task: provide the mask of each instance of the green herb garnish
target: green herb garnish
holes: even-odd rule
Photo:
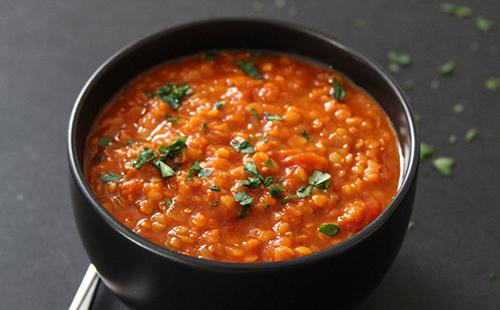
[[[434,147],[432,145],[425,143],[421,143],[420,146],[420,159],[423,160],[427,158],[431,157],[434,151]]]
[[[280,116],[278,115],[274,115],[267,113],[269,112],[264,112],[264,116],[265,120],[270,121],[281,121],[284,119]]]
[[[151,99],[155,97],[155,93],[150,91],[147,91],[145,94],[148,99]]]
[[[338,234],[340,230],[339,226],[335,224],[323,224],[321,225],[320,225],[318,230],[325,235],[332,237]]]
[[[492,91],[498,91],[496,90],[500,89],[500,78],[490,78],[484,82],[484,86],[487,90]]]
[[[212,175],[214,169],[206,168],[202,168],[198,173],[198,177],[207,177],[211,175]]]
[[[407,53],[398,53],[394,51],[389,51],[387,55],[387,57],[390,63],[393,63],[398,65],[399,66],[406,66],[410,65],[412,61],[411,56]]]
[[[228,102],[224,99],[217,101],[214,105],[215,109],[217,110],[221,110],[223,105],[227,103]]]
[[[165,161],[167,159],[173,159],[179,155],[181,155],[180,154],[184,148],[187,148],[186,142],[187,138],[186,137],[182,138],[177,137],[175,141],[171,144],[167,146],[166,147],[162,145],[158,148],[158,152],[160,153],[160,159],[161,161]]]
[[[481,31],[484,32],[489,32],[493,27],[492,22],[488,20],[481,16],[477,16],[475,20],[476,27]]]
[[[218,206],[219,205],[219,201],[215,201],[210,204],[213,206]]]
[[[163,162],[159,160],[155,160],[153,164],[154,164],[155,167],[159,169],[162,177],[164,178],[168,178],[174,176],[175,176],[176,173],[175,172],[170,166]]]
[[[175,86],[171,83],[167,83],[156,91],[156,95],[158,95],[163,102],[168,104],[172,109],[176,110],[180,108],[183,98],[193,93],[193,89],[186,84],[180,84]]]
[[[310,196],[314,187],[324,190],[328,188],[330,182],[331,176],[330,174],[321,172],[316,170],[308,179],[308,185],[302,187],[298,189],[295,195],[291,195],[287,196],[282,200],[282,205],[292,199],[301,199]]]
[[[240,182],[239,185],[251,188],[257,188],[262,183],[261,179],[260,179],[256,177],[249,177],[249,178]]]
[[[172,123],[176,123],[179,119],[178,117],[174,117],[169,115],[170,114],[165,114],[165,118],[168,119],[166,120]]]
[[[269,189],[271,196],[277,199],[280,199],[284,190],[284,188],[280,186],[276,185],[272,186]]]
[[[337,100],[342,102],[344,99],[346,95],[346,91],[345,90],[338,79],[335,77],[333,77],[332,82],[332,87],[330,91],[330,95]]]
[[[208,125],[205,121],[202,125],[203,130],[205,134],[209,132],[209,130]]]
[[[253,78],[258,79],[262,79],[262,76],[258,68],[254,63],[249,60],[237,60],[235,63],[239,68],[241,70],[247,75]]]
[[[452,60],[450,60],[443,64],[439,67],[439,72],[443,75],[449,75],[453,72],[456,67],[456,62]]]
[[[460,103],[453,106],[453,112],[456,113],[461,113],[463,112],[465,108],[463,104]]]
[[[168,207],[172,204],[172,200],[170,199],[165,199],[164,202],[165,206]]]
[[[250,113],[258,120],[260,120],[260,116],[255,108],[251,108]]]
[[[253,203],[253,197],[249,195],[245,192],[243,191],[239,191],[241,192],[238,192],[233,195],[236,202],[240,203],[241,208],[239,213],[239,217],[242,218],[246,216],[251,207]]]
[[[103,148],[108,146],[111,142],[111,139],[107,137],[101,137],[99,140],[99,146],[103,147]]]
[[[210,190],[214,191],[219,192],[221,191],[220,187],[216,185],[211,185],[210,188]]]
[[[411,80],[406,80],[407,81],[404,81],[402,86],[404,87],[402,88],[408,91],[413,89],[414,87],[414,82]]]
[[[203,168],[199,163],[198,161],[195,161],[190,167],[188,171],[188,178],[191,179],[200,172]]]
[[[230,145],[237,151],[243,154],[251,154],[255,153],[255,149],[248,141],[243,139],[239,137],[237,137],[230,142]]]
[[[441,10],[446,13],[451,14],[460,19],[463,19],[468,17],[472,14],[472,10],[469,7],[465,6],[456,5],[451,3],[443,3],[441,6]]]
[[[408,232],[412,231],[413,230],[415,226],[415,222],[412,220],[410,220],[408,224],[407,231]]]
[[[466,133],[464,137],[464,141],[467,143],[469,143],[473,141],[477,136],[478,131],[477,130],[476,128],[470,128]]]
[[[433,165],[436,170],[441,174],[444,176],[448,176],[452,174],[452,169],[455,163],[455,159],[448,157],[439,157],[433,160]]]
[[[103,182],[108,183],[117,182],[121,180],[122,178],[122,176],[116,173],[112,172],[108,172],[100,176],[100,180]]]
[[[273,168],[274,166],[272,160],[269,159],[267,160],[262,164],[269,168]]]
[[[302,135],[305,139],[306,138],[307,141],[311,141],[311,137],[307,131],[305,129],[302,133]]]
[[[149,162],[154,160],[156,155],[155,154],[153,150],[148,148],[146,148],[140,152],[139,153],[136,158],[133,162],[133,167],[138,170],[142,167]]]
[[[217,55],[215,52],[211,51],[205,53],[205,59],[209,61],[214,61]]]

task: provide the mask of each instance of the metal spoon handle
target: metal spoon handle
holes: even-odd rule
[[[94,293],[96,289],[99,279],[97,272],[94,266],[90,264],[76,293],[70,306],[69,305],[69,310],[86,310],[90,309],[90,308]]]

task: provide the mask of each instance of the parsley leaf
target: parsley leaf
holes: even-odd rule
[[[224,99],[217,101],[214,105],[215,109],[217,110],[221,110],[223,105],[227,103],[228,102]]]
[[[155,160],[154,162],[154,166],[159,169],[162,177],[164,178],[168,178],[174,176],[175,176],[176,173],[175,172],[170,166],[163,162],[159,160]]]
[[[311,137],[307,131],[305,129],[302,133],[302,136],[308,140],[306,141],[311,141]]]
[[[424,143],[421,143],[420,146],[420,159],[423,160],[431,156],[432,156],[433,152],[434,152],[434,148],[432,145]]]
[[[170,114],[165,114],[165,118],[168,119],[166,120],[172,123],[176,123],[179,119],[178,117],[174,117],[169,115]]]
[[[313,174],[309,177],[308,181],[309,185],[311,185],[319,189],[326,189],[328,188],[331,177],[331,175],[327,173],[324,173],[320,171],[317,170],[313,172]]]
[[[475,22],[476,26],[480,31],[485,32],[489,32],[493,27],[492,22],[488,20],[481,16],[477,16]]]
[[[198,177],[207,177],[211,175],[212,175],[213,171],[213,169],[207,168],[202,168],[198,173]]]
[[[344,99],[346,95],[346,91],[345,90],[342,86],[339,80],[335,77],[332,80],[332,87],[330,91],[330,95],[337,100],[342,102]]]
[[[269,159],[267,160],[262,164],[269,168],[273,168],[274,167],[273,162]]]
[[[280,116],[278,115],[274,115],[267,113],[269,112],[264,112],[264,118],[268,121],[281,121],[284,119]]]
[[[112,172],[108,172],[100,176],[100,180],[103,182],[108,183],[117,182],[121,180],[122,178],[122,176],[116,173]]]
[[[323,224],[321,225],[320,225],[318,230],[325,235],[332,237],[338,234],[340,230],[339,226],[335,224]]]
[[[476,128],[470,128],[466,133],[464,139],[465,142],[468,143],[472,142],[477,136],[477,134],[478,132]]]
[[[192,179],[195,175],[199,173],[203,168],[201,166],[198,161],[195,161],[190,167],[188,171],[188,178]]]
[[[180,108],[183,98],[193,93],[193,89],[186,84],[180,84],[175,87],[172,83],[168,83],[156,90],[156,95],[158,95],[162,101],[168,104],[172,109],[176,110]]]
[[[245,192],[243,191],[239,191],[241,192],[238,192],[233,195],[236,202],[240,203],[241,208],[239,213],[239,217],[242,218],[246,216],[251,207],[253,203],[253,197],[249,195]]]
[[[280,186],[276,185],[274,185],[269,188],[271,196],[277,199],[280,199],[283,191],[284,191],[284,188]]]
[[[150,91],[149,91],[145,93],[146,97],[149,99],[151,99],[155,97],[155,93]]]
[[[443,3],[441,6],[441,10],[446,13],[451,14],[458,18],[463,19],[468,17],[472,14],[472,10],[469,7],[465,6],[456,5],[451,3]]]
[[[500,89],[500,78],[490,78],[484,82],[484,86],[487,90],[492,91],[498,91],[496,90]]]
[[[251,108],[250,113],[258,120],[260,120],[260,116],[255,108]]]
[[[167,199],[164,200],[165,206],[168,207],[172,204],[172,200],[167,198]]]
[[[101,137],[98,142],[99,146],[100,146],[104,148],[108,146],[111,143],[111,139],[107,137]]]
[[[173,159],[179,155],[181,155],[180,154],[184,148],[187,148],[186,142],[187,138],[186,137],[182,138],[177,137],[175,141],[171,144],[167,146],[166,147],[162,145],[158,148],[158,152],[160,153],[160,160],[164,162],[167,158],[169,159]]]
[[[146,164],[151,161],[154,160],[155,156],[155,155],[154,151],[148,148],[146,148],[140,152],[139,153],[136,158],[133,162],[133,167],[138,170]]]
[[[248,141],[243,139],[244,138],[237,137],[230,142],[230,145],[237,151],[244,154],[251,154],[255,153],[255,150],[253,146]]]
[[[244,171],[262,180],[263,178],[263,177],[258,170],[256,164],[252,161],[251,161],[244,167]]]
[[[258,79],[262,79],[262,76],[258,68],[252,61],[248,60],[237,60],[235,63],[239,68],[241,70],[247,75],[253,78]]]
[[[216,185],[211,185],[210,188],[210,190],[214,191],[219,192],[221,191],[220,187]]]
[[[456,65],[455,61],[451,60],[450,60],[440,66],[439,70],[442,75],[450,75],[454,70],[456,66]]]
[[[433,160],[433,165],[436,170],[441,174],[444,176],[448,176],[452,174],[452,169],[455,163],[454,159],[450,157],[439,157]]]
[[[202,127],[205,133],[208,133],[209,131],[208,125],[205,121],[202,125]]]
[[[463,104],[460,103],[453,106],[453,112],[455,113],[459,113],[463,112],[465,108]]]
[[[400,66],[406,66],[410,65],[412,61],[411,56],[407,53],[398,53],[394,51],[389,51],[387,55],[387,57],[390,62],[390,63],[394,63]]]
[[[217,56],[216,52],[212,51],[210,51],[205,53],[205,59],[209,61],[214,61]]]
[[[261,184],[261,180],[259,178],[255,177],[249,177],[249,178],[240,182],[239,185],[252,188],[256,188]]]

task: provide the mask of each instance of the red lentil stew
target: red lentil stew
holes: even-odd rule
[[[251,52],[220,52],[189,56],[160,66],[140,76],[119,92],[96,121],[86,146],[85,157],[85,177],[102,205],[129,229],[152,242],[184,254],[207,259],[236,262],[257,262],[280,261],[310,254],[335,245],[352,236],[374,220],[392,200],[397,190],[400,173],[400,164],[397,139],[387,116],[372,97],[341,74],[289,55]]]

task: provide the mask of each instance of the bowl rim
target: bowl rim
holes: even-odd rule
[[[81,193],[96,212],[106,223],[120,235],[145,250],[162,257],[193,268],[231,272],[256,272],[274,269],[285,269],[312,264],[318,261],[327,259],[345,252],[369,237],[387,221],[399,206],[407,194],[415,178],[419,162],[419,139],[414,115],[409,102],[401,89],[395,81],[381,66],[338,39],[334,37],[304,26],[281,21],[257,18],[214,18],[185,23],[164,29],[133,42],[120,49],[100,65],[89,78],[81,90],[74,104],[70,115],[67,140],[68,146],[67,152],[70,172],[76,185]],[[361,62],[375,70],[377,74],[391,89],[395,93],[408,121],[410,138],[410,147],[408,168],[402,179],[397,192],[389,205],[368,225],[354,235],[338,244],[315,253],[301,257],[275,262],[244,263],[236,262],[228,262],[204,259],[182,254],[156,244],[140,236],[127,228],[122,224],[100,204],[85,180],[83,172],[77,160],[76,134],[80,113],[88,94],[104,73],[119,60],[127,56],[133,51],[147,44],[177,31],[188,29],[193,27],[208,26],[220,23],[253,23],[262,24],[294,31],[324,41],[353,56]]]

